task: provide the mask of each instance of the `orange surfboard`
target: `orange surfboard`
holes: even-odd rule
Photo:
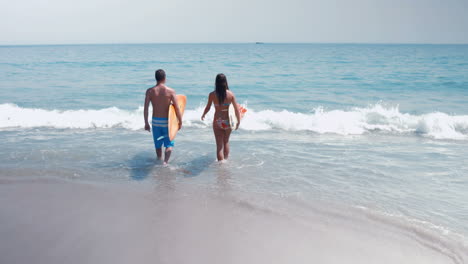
[[[168,123],[168,129],[169,137],[171,141],[175,138],[178,131],[178,121],[175,110],[174,106],[172,104],[169,106]],[[183,116],[186,104],[187,99],[185,95],[177,95],[176,94],[177,100],[182,117]]]

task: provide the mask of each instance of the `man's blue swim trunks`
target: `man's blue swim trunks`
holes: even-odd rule
[[[164,143],[165,148],[174,147],[174,141],[171,141],[168,135],[168,118],[161,118],[153,117],[152,120],[152,131],[155,147],[155,148],[160,149]]]

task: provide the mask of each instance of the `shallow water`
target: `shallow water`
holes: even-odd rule
[[[236,193],[235,199],[240,199],[238,192],[266,197],[252,202],[280,209],[291,215],[302,212],[310,218],[320,207],[335,212],[344,208],[358,211],[337,218],[350,220],[335,223],[346,231],[354,218],[367,213],[384,221],[390,229],[406,230],[396,240],[409,237],[418,243],[439,243],[455,257],[454,263],[465,263],[458,247],[467,244],[468,194],[468,166],[465,161],[468,154],[468,45],[306,45],[194,44],[190,45],[108,45],[0,47],[0,182],[7,185],[49,179],[104,185],[118,184],[130,189],[161,185],[162,179],[169,179],[170,186],[195,186],[216,192],[225,187]],[[153,84],[153,73],[156,68],[164,68],[168,75],[168,84],[189,97],[183,129],[178,135],[171,165],[168,169],[155,164],[152,137],[143,130],[142,109],[144,90]],[[229,162],[220,166],[216,163],[210,117],[204,122],[199,120],[206,95],[212,90],[214,78],[217,72],[225,72],[231,89],[248,109],[240,130],[233,133],[231,140],[232,153]],[[379,230],[374,224],[365,223],[369,232]],[[305,204],[298,209],[290,199]]]

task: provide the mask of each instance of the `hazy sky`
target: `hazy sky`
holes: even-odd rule
[[[227,1],[217,0],[80,0],[0,0],[0,44],[58,44],[81,43],[148,43],[171,42],[321,42],[407,43],[468,43],[468,0],[282,0],[231,0]]]

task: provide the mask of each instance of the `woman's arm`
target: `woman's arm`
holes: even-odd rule
[[[233,97],[232,101],[235,111],[236,116],[238,121],[237,123],[236,130],[238,129],[240,124],[241,120],[240,110],[238,105],[236,101],[236,99],[234,93],[232,93]]]
[[[208,101],[206,106],[204,110],[204,112],[201,118],[202,122],[204,120],[205,116],[209,111],[211,108],[212,102],[213,102],[211,94],[211,92],[208,97]]]

